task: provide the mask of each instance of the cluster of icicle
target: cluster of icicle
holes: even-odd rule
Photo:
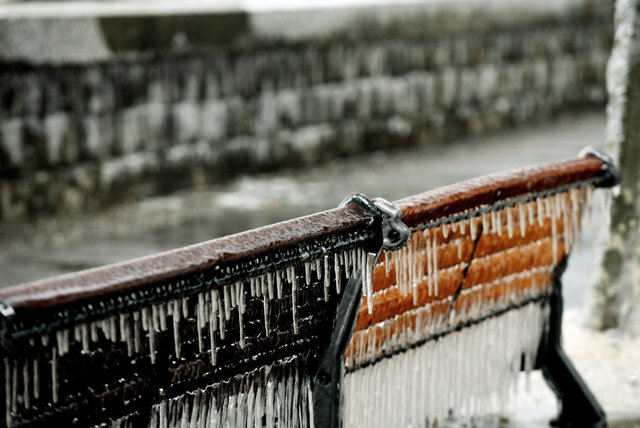
[[[585,203],[590,206],[593,196],[593,186],[587,185],[551,195],[530,200],[515,201],[512,205],[493,210],[488,209],[470,213],[467,218],[446,220],[440,225],[426,228],[414,232],[408,246],[396,251],[384,253],[383,261],[387,275],[395,266],[396,286],[404,295],[413,294],[415,303],[417,286],[426,279],[429,285],[429,295],[438,294],[438,276],[437,253],[439,246],[436,230],[440,229],[445,240],[451,232],[458,232],[463,236],[469,235],[472,240],[476,239],[479,233],[490,233],[511,238],[517,233],[525,238],[529,228],[537,223],[540,227],[547,219],[551,219],[553,250],[553,261],[558,259],[558,233],[557,220],[562,218],[564,223],[563,239],[565,247],[565,253],[569,253],[575,240],[579,245],[581,217],[581,213],[590,209],[583,209]],[[461,241],[457,240],[459,251],[462,252]],[[425,272],[425,257],[427,268]]]
[[[455,415],[465,416],[490,414],[503,411],[514,389],[520,372],[523,354],[527,370],[532,368],[541,338],[547,325],[549,309],[546,304],[535,302],[447,335],[374,364],[347,374],[344,381],[344,427],[442,426],[452,410]]]
[[[550,223],[552,264],[537,266],[461,290],[459,295],[450,295],[407,310],[355,332],[345,356],[345,426],[441,426],[451,410],[462,415],[480,415],[503,410],[499,407],[508,402],[510,389],[518,379],[523,354],[530,369],[547,325],[549,309],[539,298],[550,291],[553,270],[561,255],[569,253],[573,244],[579,241],[583,213],[588,212],[592,199],[593,186],[583,186],[543,197],[516,200],[513,204],[474,211],[414,232],[408,246],[398,251],[386,253],[380,262],[386,277],[395,268],[395,286],[405,295],[413,295],[413,303],[417,304],[417,287],[427,285],[429,295],[437,295],[439,274],[438,253],[445,245],[437,240],[441,237],[448,240],[447,246],[458,245],[458,263],[465,268],[470,262],[462,260],[462,240],[470,238],[475,241],[482,233],[513,238],[518,234],[525,239],[530,230]],[[534,241],[530,246],[541,245],[540,241]],[[451,233],[458,234],[452,241]]]
[[[267,335],[271,333],[269,322],[269,304],[272,300],[290,297],[292,312],[292,332],[298,333],[297,304],[297,287],[319,283],[324,289],[324,296],[327,301],[334,287],[337,294],[341,293],[343,278],[352,276],[367,269],[367,254],[362,248],[352,247],[345,250],[304,262],[300,268],[290,266],[192,295],[156,304],[128,313],[123,313],[99,320],[43,334],[38,339],[44,348],[49,350],[50,360],[41,361],[44,357],[26,358],[4,358],[6,421],[8,426],[12,426],[13,420],[12,414],[23,408],[28,410],[34,400],[46,397],[53,403],[59,402],[59,379],[57,371],[58,360],[70,352],[90,353],[104,340],[126,348],[129,356],[147,353],[152,363],[156,362],[156,334],[169,331],[174,341],[174,357],[181,358],[181,344],[197,340],[200,353],[208,353],[212,364],[217,364],[216,342],[227,337],[226,323],[230,320],[232,311],[237,311],[240,337],[228,338],[232,343],[236,342],[242,348],[245,344],[243,316],[247,299],[262,299],[264,311],[264,328]],[[181,323],[186,319],[196,319],[197,337],[181,337]],[[41,364],[51,376],[41,380]],[[42,387],[50,388],[50,392],[42,394]],[[363,283],[363,290],[371,290],[370,286]],[[185,284],[175,284],[168,287],[170,293],[173,287]]]
[[[149,418],[148,428],[208,428],[239,427],[251,428],[298,427],[313,427],[313,413],[311,384],[303,369],[293,360],[285,364],[277,363],[277,371],[270,367],[263,367],[233,379],[233,385],[224,382],[186,393],[177,397],[165,399],[152,407]],[[113,428],[126,428],[139,426],[139,414],[135,413],[99,426]]]
[[[514,303],[531,301],[548,292],[551,286],[550,280],[553,266],[542,266],[507,276],[485,284],[480,284],[468,289],[462,290],[461,295],[472,294],[479,288],[489,289],[506,285],[507,293],[500,294],[495,300],[487,301],[482,295],[476,293],[477,299],[469,306],[459,311],[453,310],[445,314],[435,313],[432,304],[420,306],[397,315],[392,318],[376,323],[363,330],[356,331],[345,354],[345,368],[351,371],[395,355],[415,346],[461,328],[469,328],[468,325],[491,316],[501,310],[511,307]],[[508,286],[514,281],[526,280],[531,286],[514,289]],[[449,308],[453,301],[452,297],[448,296],[445,302]]]
[[[313,426],[313,410],[310,380],[297,365],[289,365],[286,369],[273,372],[268,368],[262,368],[233,380],[234,383],[242,383],[238,391],[221,383],[184,394],[180,396],[162,401],[152,407],[149,428],[186,427],[190,428],[227,427],[297,427],[304,428]]]

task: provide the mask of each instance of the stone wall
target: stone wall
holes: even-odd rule
[[[444,141],[458,135],[481,133],[548,118],[561,111],[605,104],[604,71],[612,39],[611,6],[608,2],[580,0],[530,5],[523,1],[503,0],[480,2],[450,2],[278,11],[203,11],[119,13],[108,9],[56,15],[55,9],[34,10],[31,5],[5,6],[9,12],[0,13],[0,219],[6,220],[96,208],[115,200],[218,181],[238,173],[312,164],[334,157],[375,149],[386,149]]]

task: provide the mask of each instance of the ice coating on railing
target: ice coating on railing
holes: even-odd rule
[[[506,237],[513,238],[518,227],[520,236],[525,238],[536,222],[540,227],[544,225],[545,221],[550,220],[552,228],[553,260],[558,260],[559,253],[557,247],[559,239],[557,222],[560,217],[566,226],[563,230],[562,242],[564,246],[564,253],[568,254],[575,242],[579,240],[579,235],[582,213],[591,208],[583,209],[592,199],[593,186],[584,186],[579,188],[571,188],[564,192],[538,197],[521,198],[506,206],[500,206],[497,210],[487,206],[473,211],[466,217],[456,216],[451,220],[443,219],[441,225],[425,228],[419,233],[415,230],[408,246],[398,251],[386,252],[378,263],[384,263],[386,272],[395,271],[395,282],[399,290],[404,294],[414,294],[417,283],[427,280],[430,285],[430,294],[438,294],[438,248],[442,248],[438,240],[438,236],[448,239],[451,234],[456,234],[459,254],[463,254],[461,240],[468,236],[475,242],[479,233],[503,236],[503,228],[507,230]]]
[[[344,426],[356,427],[425,426],[442,426],[452,410],[453,416],[484,415],[503,411],[513,391],[521,369],[522,355],[527,370],[531,370],[537,353],[541,337],[544,333],[549,312],[547,305],[536,302],[442,337],[380,361],[375,364],[347,374],[344,386],[345,391]],[[522,334],[523,329],[527,329],[527,334]]]
[[[425,426],[440,426],[453,408],[455,415],[481,415],[499,411],[508,401],[512,386],[517,379],[523,355],[527,371],[531,369],[548,324],[549,308],[546,302],[553,286],[555,267],[579,241],[583,213],[589,211],[593,185],[582,185],[540,195],[524,195],[512,201],[502,201],[495,206],[485,206],[444,219],[425,219],[425,227],[415,227],[408,246],[398,251],[384,253],[379,262],[373,296],[373,315],[369,316],[362,307],[356,329],[345,354],[345,426]]]
[[[13,414],[22,408],[28,410],[33,400],[40,398],[40,385],[44,379],[50,390],[47,394],[53,404],[60,401],[59,391],[60,377],[58,371],[58,360],[71,352],[89,354],[106,341],[125,348],[129,356],[147,355],[151,363],[155,364],[158,352],[169,353],[176,359],[183,357],[182,347],[185,342],[197,341],[199,354],[208,356],[213,367],[218,363],[217,352],[219,341],[233,341],[240,349],[245,346],[245,322],[244,317],[247,299],[261,299],[263,303],[263,326],[265,337],[272,335],[269,310],[272,303],[288,296],[291,315],[291,330],[297,335],[299,326],[297,293],[300,287],[307,288],[318,285],[323,288],[324,300],[328,300],[331,294],[341,292],[343,275],[351,276],[366,270],[367,254],[363,248],[351,247],[344,250],[304,262],[297,266],[289,266],[194,294],[143,307],[137,310],[45,333],[40,338],[43,347],[48,348],[49,360],[43,363],[50,368],[47,378],[41,379],[43,356],[3,358],[6,399],[6,425],[13,426]],[[173,338],[173,349],[157,349],[157,334],[170,334]],[[227,323],[232,319],[232,311],[236,313],[238,337],[229,338]],[[195,319],[196,337],[185,337],[183,326]],[[335,291],[331,286],[335,282]]]
[[[353,339],[346,353],[347,385],[372,388],[372,382],[401,380],[412,398],[423,386],[425,370],[439,373],[427,382],[453,381],[453,392],[427,407],[429,422],[444,416],[441,405],[460,405],[461,412],[494,408],[492,403],[505,397],[488,396],[489,404],[468,396],[455,372],[467,373],[478,382],[489,379],[468,371],[481,370],[483,362],[465,367],[462,360],[444,377],[434,360],[424,363],[423,356],[450,345],[464,354],[484,343],[484,329],[505,329],[507,321],[535,328],[530,342],[506,341],[493,358],[504,357],[505,374],[498,384],[508,384],[517,352],[524,353],[529,364],[534,358],[547,315],[545,301],[551,287],[553,269],[579,239],[581,218],[591,198],[592,186],[582,185],[501,201],[497,206],[482,206],[442,219],[427,219],[426,225],[415,227],[409,244],[398,251],[384,251],[375,265],[371,253],[358,245],[315,253],[299,262],[201,289],[189,294],[141,305],[135,309],[62,328],[54,328],[36,337],[39,352],[2,358],[7,426],[13,425],[13,415],[49,402],[59,406],[67,400],[63,365],[69,356],[89,356],[102,346],[112,346],[132,358],[155,365],[168,355],[177,362],[192,358],[205,361],[209,369],[221,366],[221,346],[232,346],[239,353],[252,343],[244,335],[258,325],[261,337],[275,337],[273,310],[278,307],[286,316],[287,330],[297,336],[308,319],[302,304],[306,290],[314,288],[315,303],[326,302],[342,292],[349,277],[361,274],[363,301]],[[309,379],[294,375],[283,383],[264,374],[246,381],[247,389],[223,391],[220,383],[156,403],[152,410],[157,426],[173,426],[178,416],[200,427],[210,423],[230,424],[234,421],[266,421],[267,426],[297,426],[296,417],[311,418]],[[536,262],[522,271],[500,271],[491,278],[474,268],[480,263],[500,267],[500,261],[526,257]],[[301,407],[284,424],[284,405],[279,396],[296,397]],[[406,412],[417,422],[421,416],[418,399],[408,398]],[[497,251],[482,253],[481,241],[489,237],[499,244]],[[402,366],[421,375],[414,378],[399,371]],[[346,388],[346,409],[351,409],[353,397]],[[391,420],[395,416],[383,413],[379,420]],[[310,254],[311,248],[300,245],[300,252]],[[168,337],[170,346],[157,347]],[[386,383],[379,394],[392,394],[387,389]],[[517,241],[517,252],[507,246]],[[385,319],[384,310],[396,313]],[[165,292],[182,285],[175,282]],[[121,427],[130,422],[123,417]]]

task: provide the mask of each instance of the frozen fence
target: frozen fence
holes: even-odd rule
[[[394,205],[377,200],[375,204],[360,196],[340,208],[136,260],[0,290],[2,372],[4,377],[2,408],[7,426],[79,425],[86,426],[336,426],[342,420],[349,426],[434,424],[453,414],[479,414],[495,410],[508,396],[510,386],[520,369],[542,368],[550,382],[564,395],[560,418],[583,426],[604,424],[604,415],[559,348],[561,305],[559,278],[567,256],[577,239],[593,187],[613,185],[617,175],[609,161],[592,153],[586,157],[486,176],[397,201]]]

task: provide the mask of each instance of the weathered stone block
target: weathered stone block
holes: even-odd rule
[[[438,98],[438,104],[444,107],[448,107],[452,105],[457,93],[458,78],[457,74],[457,70],[451,67],[447,67],[440,72],[438,76],[438,85],[439,89]]]
[[[465,68],[459,71],[458,92],[457,100],[461,105],[465,105],[475,99],[478,89],[478,80],[476,70],[468,68]]]
[[[0,121],[0,171],[9,168],[21,167],[24,160],[24,154],[22,136],[22,119],[18,118],[6,119]]]
[[[477,96],[480,101],[487,101],[494,97],[498,81],[498,74],[497,67],[492,64],[485,64],[479,68],[478,72],[477,89]]]
[[[59,162],[63,159],[63,154],[65,142],[70,131],[71,124],[68,115],[64,113],[51,114],[45,118],[44,124],[46,139],[46,159],[48,164],[55,164]]]
[[[227,112],[225,104],[220,101],[205,101],[200,109],[201,137],[205,140],[219,140],[224,138],[227,134],[226,126],[227,120]],[[258,130],[258,125],[255,126]]]

